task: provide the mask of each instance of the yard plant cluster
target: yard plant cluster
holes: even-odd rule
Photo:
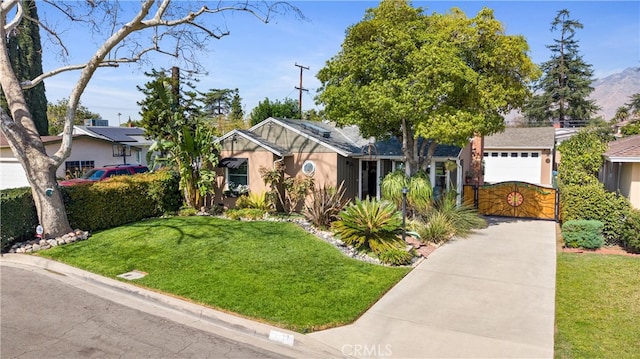
[[[574,220],[589,220],[602,222],[602,226],[583,226],[581,237],[586,238],[603,237],[603,241],[581,240],[567,243],[571,246],[594,249],[604,245],[621,245],[631,251],[640,252],[640,210],[632,208],[629,200],[623,196],[607,191],[598,179],[598,174],[603,162],[603,154],[607,148],[607,135],[595,129],[586,128],[563,142],[558,148],[562,156],[558,174],[558,184],[560,189],[561,211],[561,219],[563,223],[563,235],[567,230],[566,226],[575,227]]]
[[[338,238],[347,244],[378,259],[383,263],[393,265],[406,265],[411,263],[416,255],[415,251],[402,240],[401,233],[405,230],[424,244],[429,243],[439,245],[456,236],[467,236],[473,229],[485,227],[486,223],[473,208],[458,204],[455,190],[445,194],[434,200],[432,188],[427,173],[419,172],[408,178],[403,171],[395,171],[388,174],[382,182],[382,201],[368,198],[350,203],[345,197],[345,189],[342,183],[339,187],[326,186],[316,187],[312,179],[285,178],[283,165],[278,164],[272,169],[261,169],[263,180],[272,189],[267,193],[250,193],[237,199],[237,209],[228,210],[225,215],[232,219],[258,220],[271,213],[282,211],[290,215],[298,208],[308,221],[320,229],[331,229]],[[402,215],[403,187],[408,190],[406,201],[406,223],[404,229]]]

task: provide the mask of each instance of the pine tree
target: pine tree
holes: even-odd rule
[[[578,41],[575,37],[576,29],[582,29],[583,25],[579,22],[571,19],[568,10],[564,9],[559,11],[551,25],[551,31],[560,31],[560,39],[554,39],[554,44],[546,46],[552,53],[551,59],[541,65],[543,75],[534,87],[535,94],[524,107],[524,113],[531,125],[539,125],[543,126],[556,123],[563,127],[569,127],[584,126],[599,109],[593,100],[587,99],[593,90],[591,86],[593,73],[591,65],[586,63],[580,54]]]
[[[15,36],[9,36],[6,40],[12,67],[19,81],[27,81],[35,78],[43,73],[42,64],[42,51],[39,30],[37,9],[35,0],[26,0],[24,7],[27,20],[21,22],[15,31]],[[45,87],[43,81],[36,86],[30,89],[24,90],[25,101],[33,117],[33,120],[40,135],[49,135],[49,129],[47,115],[47,100],[45,94]],[[0,104],[8,111],[4,95],[0,92]]]

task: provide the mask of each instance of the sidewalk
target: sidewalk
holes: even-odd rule
[[[489,227],[474,234],[468,239],[455,240],[438,249],[408,275],[353,324],[310,334],[309,336],[324,342],[347,354],[357,357],[418,358],[552,358],[554,341],[556,246],[554,221],[506,220],[493,220]]]

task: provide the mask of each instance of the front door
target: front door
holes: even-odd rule
[[[377,161],[371,161],[361,160],[361,177],[360,181],[361,185],[361,189],[360,198],[365,200],[368,196],[373,199],[377,198],[378,181],[377,168]]]

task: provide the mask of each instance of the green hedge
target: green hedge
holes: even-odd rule
[[[629,200],[627,198],[605,190],[602,184],[590,184],[588,185],[579,185],[563,186],[560,193],[561,203],[561,218],[562,222],[581,219],[588,220],[597,220],[603,223],[603,233],[606,243],[610,245],[615,244],[619,244],[621,239],[623,226],[631,208]]]
[[[32,198],[30,186],[22,188],[10,189],[0,191],[0,213],[1,219],[0,226],[1,250],[16,241],[28,238],[33,238],[35,234],[35,228],[38,222],[36,209]]]
[[[92,231],[116,227],[124,224],[138,221],[145,218],[156,217],[164,213],[177,211],[182,203],[182,198],[178,189],[179,177],[169,172],[161,171],[160,172],[150,173],[133,176],[121,176],[93,184],[64,187],[63,193],[70,224],[74,228],[79,228]]]
[[[182,198],[179,188],[179,175],[166,171],[141,174],[134,176],[122,176],[113,178],[109,180],[92,184],[64,187],[60,187],[71,227],[92,231],[111,228],[146,218],[156,217],[165,213],[177,212],[182,204]],[[0,208],[2,219],[0,226],[3,250],[15,242],[33,238],[38,221],[36,211],[31,193],[31,188],[23,188],[0,191]]]
[[[635,252],[640,252],[640,210],[631,210],[628,215],[622,229],[622,244],[627,248]]]
[[[604,239],[602,235],[603,223],[596,220],[572,220],[562,224],[562,233],[566,247],[577,248],[596,249],[601,247],[604,243]]]

